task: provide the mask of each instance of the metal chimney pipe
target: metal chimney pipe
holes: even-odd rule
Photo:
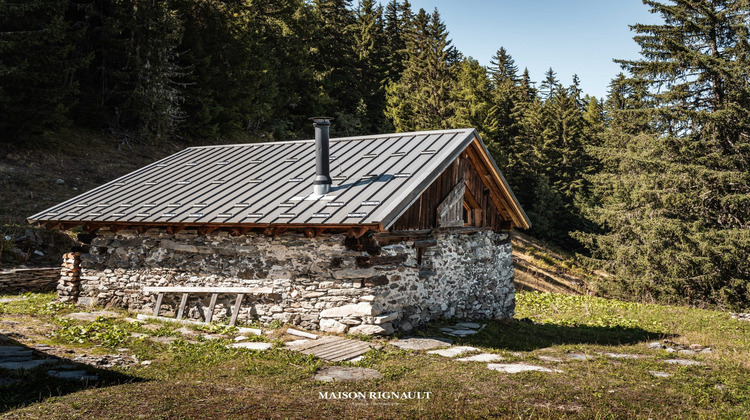
[[[319,196],[327,194],[330,190],[332,182],[330,175],[329,144],[329,133],[330,121],[334,118],[326,117],[316,117],[312,118],[315,129],[316,166],[316,175],[313,184],[314,195]]]

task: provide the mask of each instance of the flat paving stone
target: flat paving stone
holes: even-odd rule
[[[51,359],[41,359],[37,360],[33,360],[13,362],[8,362],[0,363],[0,368],[12,370],[20,369],[21,370],[28,370],[33,369],[46,364],[52,364],[57,363],[57,360]]]
[[[594,359],[595,357],[580,353],[575,353],[566,355],[567,359],[574,360],[585,361]]]
[[[314,340],[318,338],[318,336],[314,334],[298,330],[292,328],[288,328],[286,331],[287,334],[289,334],[306,338]]]
[[[483,326],[479,324],[471,322],[462,322],[455,324],[455,327],[462,329],[479,329]]]
[[[6,386],[13,385],[19,382],[21,380],[3,377],[0,377],[0,386]]]
[[[537,356],[538,359],[549,362],[563,362],[563,359],[556,357],[544,355],[541,355]]]
[[[472,335],[477,333],[479,331],[467,329],[460,329],[458,330],[454,330],[452,333],[453,335],[460,336]]]
[[[382,378],[382,374],[376,370],[367,368],[334,366],[327,366],[319,369],[314,376],[313,379],[320,381],[330,382],[337,381],[356,381]]]
[[[238,329],[238,333],[241,335],[246,335],[244,336],[250,335],[254,335],[258,336],[262,335],[262,330],[257,328],[253,328],[241,327],[239,328]]]
[[[0,346],[0,358],[7,356],[15,356],[26,355],[31,356],[33,352],[32,349],[26,347],[20,346]]]
[[[301,339],[299,340],[295,340],[284,343],[285,347],[291,348],[293,349],[297,347],[301,346],[309,342],[311,340],[305,339]]]
[[[169,344],[177,340],[179,338],[166,336],[167,337],[158,337],[152,336],[154,337],[149,337],[149,339],[155,342],[163,344]]]
[[[0,298],[0,303],[7,303],[25,300],[27,300],[30,298],[26,297],[10,297],[6,298]]]
[[[93,322],[99,317],[112,318],[116,318],[120,316],[119,314],[114,312],[108,311],[97,311],[93,312],[80,312],[68,314],[62,318]]]
[[[698,365],[702,365],[702,363],[697,361],[685,359],[666,359],[668,360],[663,360],[664,363],[681,365],[685,366]]]
[[[259,342],[242,342],[238,343],[234,343],[229,346],[234,348],[238,348],[261,351],[267,350],[273,347],[273,343]]]
[[[540,366],[531,365],[523,364],[497,364],[489,363],[487,366],[489,369],[508,373],[517,373],[531,371],[535,371],[549,373],[562,373],[561,370],[547,368]]]
[[[612,353],[601,353],[604,355],[611,358],[622,359],[634,359],[647,358],[652,356],[637,354],[632,354]]]
[[[667,378],[671,376],[671,374],[665,372],[655,371],[649,371],[649,373],[653,376],[663,378]]]
[[[487,353],[484,353],[471,356],[456,359],[457,361],[464,362],[483,362],[487,363],[491,362],[495,362],[505,360],[502,356],[495,354]]]
[[[405,338],[388,343],[405,350],[431,350],[439,348],[449,347],[452,343],[451,340],[439,338]]]
[[[98,375],[89,375],[87,371],[83,370],[69,371],[49,370],[47,373],[49,376],[61,379],[72,381],[98,381]]]
[[[472,352],[479,351],[479,349],[474,347],[466,346],[455,346],[449,348],[429,351],[426,353],[432,354],[436,354],[443,357],[447,357],[451,358],[467,353]]]

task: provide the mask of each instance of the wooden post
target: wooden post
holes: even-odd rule
[[[155,306],[153,315],[156,316],[158,316],[160,309],[161,304],[163,299],[164,293],[162,292],[163,293],[159,293],[157,299]]]
[[[182,319],[188,296],[188,293],[183,293],[181,300],[181,301],[176,319],[178,320]]]
[[[212,294],[212,295],[209,307],[208,312],[206,315],[206,323],[210,323],[211,322],[213,317],[213,313],[218,295],[217,293]]]
[[[245,294],[239,293],[237,296],[233,311],[229,325],[231,328],[231,326],[235,326],[236,322],[244,295]]]

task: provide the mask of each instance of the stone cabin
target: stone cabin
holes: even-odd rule
[[[82,240],[88,243],[80,257],[68,253],[59,293],[61,298],[85,304],[112,305],[143,312],[153,312],[156,296],[143,290],[146,286],[207,286],[272,288],[272,293],[249,297],[238,311],[239,320],[269,322],[276,320],[306,328],[343,333],[384,334],[409,329],[434,318],[496,319],[514,316],[513,267],[509,234],[513,228],[530,228],[529,220],[474,129],[457,129],[328,139],[328,118],[315,119],[316,140],[192,147],[170,156],[30,217],[29,221],[51,229],[83,228]],[[231,317],[235,296],[221,295],[210,317],[206,295],[192,294],[187,302],[186,317],[198,319]],[[159,310],[173,315],[177,310],[179,295],[166,295]]]

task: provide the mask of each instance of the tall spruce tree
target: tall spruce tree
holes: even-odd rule
[[[355,132],[345,133],[349,135],[381,132],[387,127],[384,114],[385,106],[385,97],[384,86],[386,82],[384,75],[387,68],[386,63],[388,53],[386,49],[384,26],[381,6],[376,6],[374,0],[362,0],[357,8],[354,30],[355,48],[357,57],[358,83],[358,89],[359,103],[357,107],[356,117],[359,122],[359,129]]]
[[[460,53],[451,45],[445,25],[436,8],[432,14],[428,14],[422,8],[414,18],[407,45],[407,64],[398,82],[392,83],[386,88],[387,102],[386,114],[397,131],[448,128],[453,108],[450,102],[450,97],[455,81],[455,66],[460,58]]]
[[[642,50],[642,59],[618,61],[636,78],[635,86],[642,81],[647,85],[647,115],[650,130],[639,134],[632,134],[632,125],[613,135],[601,155],[606,168],[594,178],[600,202],[590,214],[609,231],[600,235],[581,235],[597,258],[603,261],[613,275],[609,290],[635,296],[696,303],[704,302],[746,308],[750,303],[750,153],[750,107],[748,81],[750,54],[748,39],[750,5],[744,0],[691,0],[665,4],[657,1],[643,0],[664,22],[660,24],[632,26]],[[610,92],[610,101],[619,103],[618,92]],[[624,99],[638,100],[638,91]]]

